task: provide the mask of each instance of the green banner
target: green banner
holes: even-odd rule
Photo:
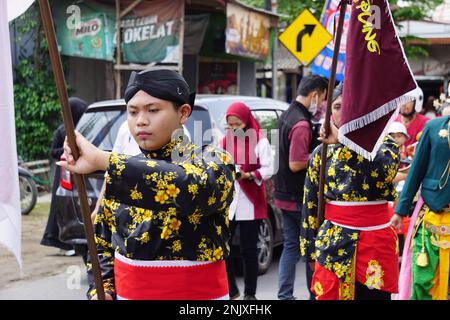
[[[123,18],[121,23],[123,63],[179,63],[181,51],[180,44],[180,38],[184,16],[184,0],[154,0],[142,2]],[[114,5],[106,5],[95,1],[53,0],[52,9],[55,22],[58,42],[61,54],[65,55],[114,61],[116,22]],[[123,9],[132,3],[129,1],[123,1]]]
[[[122,46],[124,62],[145,63],[159,62],[170,63],[179,63],[180,59],[180,39],[182,24],[184,17],[184,0],[154,0],[152,1],[144,1],[139,5],[123,20],[121,25],[122,33]]]
[[[114,42],[115,24],[113,8],[95,3],[78,3],[75,1],[53,1],[52,5],[56,28],[57,39],[61,54],[65,55],[104,60],[114,61]]]
[[[140,18],[133,18],[124,20],[122,24],[122,46],[124,61],[129,62],[145,63],[158,62],[179,63],[179,33],[174,34],[174,20],[168,20],[164,22],[158,21],[158,17],[154,16]]]

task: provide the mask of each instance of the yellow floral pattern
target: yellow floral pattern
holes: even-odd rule
[[[370,162],[341,144],[332,145],[328,146],[325,181],[325,196],[326,200],[359,202],[366,201],[386,200],[391,201],[395,199],[396,193],[392,181],[399,167],[399,148],[391,138],[386,137],[374,160]],[[317,223],[317,213],[320,161],[322,147],[318,146],[312,154],[308,163],[307,174],[305,181],[301,223],[300,248],[301,255],[305,257],[310,261],[316,260],[323,267],[335,273],[340,280],[344,282],[349,278],[352,268],[352,260],[354,256],[359,235],[359,231],[338,227],[326,219],[320,227]],[[375,280],[371,280],[373,284],[378,285]]]
[[[314,286],[314,292],[316,296],[316,298],[320,298],[320,296],[322,296],[324,292],[323,286],[322,285],[319,281],[315,281]]]
[[[113,153],[110,157],[110,161],[107,174],[107,188],[94,224],[95,239],[103,275],[104,286],[108,293],[114,294],[114,251],[134,260],[174,260],[215,261],[225,259],[229,253],[228,243],[230,236],[228,221],[228,210],[233,198],[234,191],[235,169],[228,153],[212,147],[198,147],[179,139],[171,142],[161,149],[132,157]],[[171,156],[176,147],[183,156],[172,161]],[[91,282],[88,297],[95,295],[94,284]],[[92,267],[88,265],[88,272],[92,273]]]
[[[370,260],[367,267],[366,272],[366,281],[364,284],[370,289],[376,289],[380,290],[384,285],[384,279],[383,281],[384,272],[380,264],[377,260]]]

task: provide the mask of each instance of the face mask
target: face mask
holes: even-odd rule
[[[318,107],[318,95],[315,100],[311,101],[311,103],[309,109],[308,109],[310,113],[314,116],[316,114]]]
[[[235,129],[234,131],[234,135],[239,138],[241,138],[245,136],[246,128],[242,129]]]
[[[234,136],[239,138],[244,136],[246,131],[246,128],[242,129],[238,129],[228,128],[227,130]]]

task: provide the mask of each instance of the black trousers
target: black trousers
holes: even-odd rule
[[[391,293],[375,289],[370,289],[366,286],[362,284],[357,281],[355,281],[355,300],[391,300]]]
[[[237,225],[239,225],[240,231],[240,249],[243,260],[245,289],[244,290],[244,295],[255,295],[256,293],[258,270],[258,251],[257,247],[258,233],[260,224],[260,220],[255,220],[251,221],[230,221],[231,238],[234,235]],[[226,259],[226,263],[230,296],[232,296],[239,292],[239,290],[236,283],[234,262],[232,258],[233,254],[229,254],[231,255]]]
[[[53,170],[54,170],[53,180],[52,195],[49,214],[45,231],[42,239],[40,243],[42,245],[55,247],[64,250],[69,250],[73,249],[73,246],[62,242],[59,238],[59,233],[60,229],[57,220],[58,210],[55,199],[57,189],[59,185],[60,175],[60,171],[58,166],[54,166]]]

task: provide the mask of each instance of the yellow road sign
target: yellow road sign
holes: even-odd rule
[[[332,35],[321,24],[308,9],[305,9],[286,29],[279,37],[280,42],[304,65],[308,65],[332,39]]]

